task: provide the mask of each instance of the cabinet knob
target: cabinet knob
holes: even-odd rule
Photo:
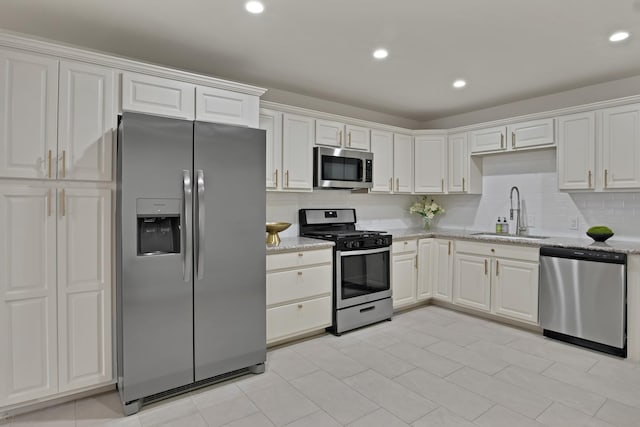
[[[303,304],[299,304],[296,306],[300,309],[304,308],[303,307]]]
[[[302,253],[298,253],[299,258],[300,257],[303,257],[304,254]]]
[[[298,271],[297,274],[298,276],[302,276],[303,274],[303,272],[302,271]]]

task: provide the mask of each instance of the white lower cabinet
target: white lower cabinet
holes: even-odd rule
[[[392,291],[393,307],[396,308],[402,307],[416,302],[417,266],[417,240],[401,240],[393,243],[392,248]]]
[[[453,259],[454,241],[446,239],[434,239],[432,250],[433,254],[432,265],[432,275],[433,279],[432,290],[434,299],[448,302],[452,302]]]
[[[332,260],[333,256],[332,249],[322,249],[289,253],[282,253],[267,255],[266,296],[267,305],[266,320],[266,329],[267,345],[326,328],[332,324],[332,275],[333,269]]]
[[[111,190],[83,188],[45,186],[33,185],[0,185],[0,326],[0,408],[44,398],[59,393],[107,383],[112,380],[111,319]]]
[[[489,244],[463,241],[458,241],[456,247],[454,266],[454,295],[453,300],[455,304],[513,319],[538,324],[538,267],[539,249],[530,247]]]
[[[418,242],[418,267],[417,290],[416,299],[419,301],[428,299],[432,296],[433,280],[433,253],[434,239],[420,239]]]

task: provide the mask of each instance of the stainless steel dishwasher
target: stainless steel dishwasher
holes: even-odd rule
[[[589,250],[543,247],[540,250],[539,313],[539,320],[545,336],[557,339],[626,358],[626,254]]]

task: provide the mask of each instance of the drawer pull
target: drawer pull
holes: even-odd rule
[[[448,244],[448,254],[450,257],[451,253],[451,241],[449,241]]]
[[[368,307],[360,309],[361,314],[362,313],[370,311],[373,311],[375,308],[375,306],[371,306],[369,307]]]
[[[302,253],[298,253],[299,258],[300,257],[303,257],[304,254]]]
[[[488,262],[485,258],[484,263],[485,276],[486,275],[488,274]]]
[[[303,274],[303,272],[301,271],[299,271],[297,272],[298,276],[302,276]]]
[[[303,304],[299,304],[296,306],[300,309],[304,308],[303,307]]]

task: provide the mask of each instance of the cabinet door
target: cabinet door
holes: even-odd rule
[[[93,65],[62,61],[60,65],[60,79],[58,139],[58,179],[110,181],[112,177],[112,160],[114,131],[116,127],[116,116],[114,104],[114,72],[110,69]]]
[[[456,253],[454,263],[454,281],[453,286],[454,290],[453,303],[480,310],[489,312],[491,308],[490,287],[490,259],[486,257],[463,253]]]
[[[393,255],[392,285],[393,307],[396,308],[416,302],[416,261],[417,254],[414,252],[396,255]]]
[[[493,299],[493,313],[520,320],[537,323],[538,319],[538,263],[527,262],[514,260],[497,258],[495,259]]]
[[[59,388],[61,392],[106,382],[112,380],[111,322],[111,191],[107,189],[84,189],[66,188],[58,190],[59,205],[58,214],[58,330],[59,366]]]
[[[259,97],[252,95],[221,89],[202,86],[196,86],[195,101],[195,119],[199,121],[222,123],[256,128],[259,124]]]
[[[394,156],[393,133],[379,130],[371,130],[371,151],[374,155],[373,174],[373,186],[370,192],[375,192],[390,193],[393,189],[393,164]]]
[[[345,131],[346,131],[346,142],[345,146],[350,149],[355,149],[369,151],[370,149],[370,129],[363,127],[351,125],[346,125]]]
[[[640,188],[640,104],[630,105],[603,110],[603,137],[602,141],[603,165],[603,187],[607,189],[630,188]]]
[[[276,111],[265,109],[260,109],[259,120],[259,128],[266,131],[266,188],[270,190],[282,189],[282,113]]]
[[[123,73],[122,80],[122,110],[146,113],[163,116],[193,120],[195,115],[195,85],[188,83],[157,77],[133,73]]]
[[[595,143],[595,112],[590,112],[558,117],[558,146],[557,150],[558,184],[559,189],[567,190],[580,189],[593,189],[595,185]]]
[[[441,194],[446,192],[445,182],[446,172],[446,136],[443,135],[415,136],[415,193]]]
[[[433,239],[420,239],[418,246],[418,270],[417,293],[417,300],[421,300],[429,298],[432,296],[433,270],[432,266],[433,260]]]
[[[471,140],[470,141],[471,153],[475,154],[476,153],[502,151],[506,150],[506,145],[505,138],[506,128],[503,126],[499,126],[475,131],[470,133]]]
[[[56,178],[55,161],[57,140],[58,61],[48,57],[17,52],[10,50],[0,50],[0,177],[29,178]]]
[[[554,119],[551,118],[513,124],[508,126],[507,130],[507,134],[509,138],[509,149],[514,149],[543,146],[551,146],[555,144],[554,133]]]
[[[413,193],[413,146],[412,137],[407,135],[399,134],[394,134],[393,165],[394,175],[395,181],[393,185],[393,189],[394,193]],[[375,168],[375,157],[374,159],[374,170]]]
[[[0,185],[0,349],[0,406],[10,405],[54,394],[58,389],[56,270],[56,205],[55,190],[37,187]]]
[[[323,120],[315,120],[315,145],[323,145],[337,147],[341,147],[344,139],[344,124],[339,122]]]
[[[314,118],[283,113],[283,167],[284,175],[283,188],[291,190],[312,190],[313,182],[312,175],[313,171],[312,162],[312,141],[314,130]]]
[[[450,240],[435,239],[434,244],[433,251],[433,298],[449,302],[452,302],[453,258],[453,248],[454,242]]]
[[[466,192],[468,189],[468,176],[469,156],[467,152],[467,133],[460,133],[458,134],[450,135],[448,138],[448,167],[448,192]]]

